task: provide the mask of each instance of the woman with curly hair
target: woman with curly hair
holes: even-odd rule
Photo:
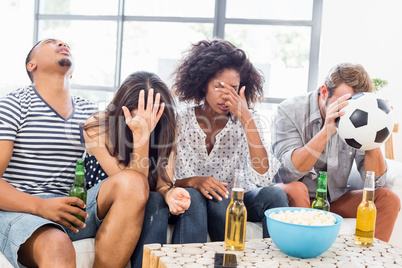
[[[288,206],[288,201],[284,192],[278,187],[269,186],[272,181],[268,174],[269,164],[267,151],[261,131],[261,123],[252,108],[255,103],[262,99],[264,78],[249,60],[245,52],[227,41],[218,39],[212,41],[204,40],[192,46],[175,71],[175,81],[173,88],[180,101],[192,104],[178,112],[178,139],[174,178],[175,186],[184,187],[190,192],[192,202],[190,209],[199,211],[191,216],[186,213],[176,217],[186,234],[196,231],[186,223],[188,217],[197,217],[198,226],[204,224],[207,228],[212,241],[224,241],[226,209],[229,203],[230,190],[234,187],[235,170],[239,170],[241,174],[241,183],[245,191],[244,200],[248,213],[248,221],[263,223],[263,238],[268,236],[264,211],[270,208]]]

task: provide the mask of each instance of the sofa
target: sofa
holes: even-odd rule
[[[73,243],[77,254],[77,268],[92,267],[94,256],[94,239],[84,239]],[[402,163],[394,160],[387,160],[388,168],[388,172],[387,181],[385,187],[390,188],[402,199]],[[390,242],[392,244],[402,247],[402,212],[399,212]],[[262,238],[261,223],[248,222],[246,229],[246,239]],[[340,234],[354,234],[356,220],[352,218],[346,218],[341,226]],[[349,183],[352,189],[362,189],[363,183],[357,170],[354,167],[349,179]],[[6,259],[0,251],[0,268],[12,268],[11,264]],[[170,243],[174,226],[168,226],[168,243]],[[126,267],[131,267],[128,263]]]

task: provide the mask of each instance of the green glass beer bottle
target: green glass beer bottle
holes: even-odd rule
[[[76,168],[74,182],[69,192],[69,196],[72,197],[77,197],[84,201],[84,203],[86,203],[87,195],[87,190],[85,186],[85,179],[84,164],[84,160],[80,158],[78,158],[76,162]],[[75,214],[72,214],[76,217],[83,222],[85,222],[85,218],[82,217]],[[73,226],[77,228],[77,225],[73,224]],[[79,206],[73,205],[74,206],[78,207]]]
[[[326,211],[330,211],[330,205],[327,199],[327,173],[323,171],[320,171],[319,174],[317,189],[316,193],[316,197],[313,202],[312,204],[312,208],[314,209],[318,209]]]

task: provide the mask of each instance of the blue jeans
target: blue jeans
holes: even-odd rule
[[[158,243],[162,244],[166,244],[167,240],[167,230],[169,214],[169,210],[166,204],[163,196],[157,192],[151,191],[146,205],[143,225],[140,237],[131,259],[131,267],[135,267],[142,268],[143,246],[146,244]]]
[[[270,186],[255,189],[245,193],[244,196],[244,203],[247,209],[247,220],[253,222],[262,222],[263,237],[265,238],[270,237],[267,228],[266,219],[264,213],[267,209],[278,207],[288,207],[288,200],[286,195],[283,190],[278,187]],[[223,200],[219,201],[215,199],[207,200],[208,220],[208,229],[211,241],[224,241],[225,232],[226,210],[231,200],[223,198]]]
[[[206,199],[197,189],[193,188],[184,188],[189,192],[191,199],[191,204],[188,210],[185,211],[185,213],[178,215],[170,215],[169,223],[175,223],[175,226],[172,239],[172,244],[195,243],[203,243],[207,242],[207,236],[208,232],[207,225],[207,218]]]

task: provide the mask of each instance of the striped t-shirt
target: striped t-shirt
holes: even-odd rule
[[[76,158],[82,157],[84,150],[84,145],[82,133],[82,126],[85,121],[97,108],[94,104],[78,97],[73,97],[73,113],[66,119],[61,116],[48,104],[44,101],[33,87],[27,87],[15,91],[0,99],[0,140],[9,140],[14,142],[14,147],[11,159],[2,177],[6,181],[19,190],[31,194],[56,194],[67,195],[74,179]]]

